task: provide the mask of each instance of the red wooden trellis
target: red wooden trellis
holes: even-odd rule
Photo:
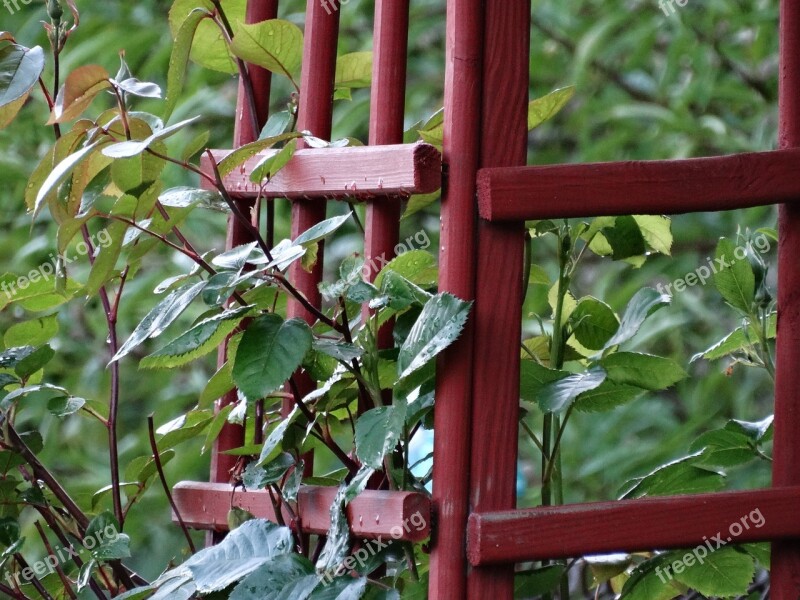
[[[692,160],[526,167],[531,0],[447,0],[447,57],[445,79],[444,179],[440,260],[440,289],[477,302],[464,336],[440,358],[436,397],[433,500],[414,493],[367,490],[349,508],[354,536],[386,536],[413,513],[435,514],[435,529],[407,533],[409,540],[432,534],[430,598],[512,598],[514,562],[606,552],[695,546],[757,507],[764,514],[764,527],[743,532],[741,541],[772,541],[771,598],[795,600],[800,596],[800,526],[795,507],[800,497],[800,341],[800,272],[792,262],[800,253],[800,181],[791,173],[800,151],[800,2],[781,1],[780,151]],[[525,219],[626,214],[663,214],[723,210],[777,203],[781,204],[773,488],[762,490],[515,510],[523,236]],[[437,189],[442,171],[438,155],[429,146],[391,146],[402,142],[409,0],[376,0],[370,148],[302,151],[268,189],[268,198],[291,197],[294,236],[325,217],[325,199],[349,197],[368,202],[366,257],[390,256],[398,238],[399,197]],[[299,125],[324,139],[331,133],[332,95],[340,6],[309,0]],[[229,425],[220,437],[213,455],[212,483],[181,483],[174,496],[186,522],[200,529],[224,531],[232,490],[227,483],[232,460],[219,452],[242,445],[242,429]],[[253,120],[240,93],[235,144],[255,140],[254,123],[264,125],[270,90],[270,74],[252,68],[258,113]],[[322,533],[327,529],[331,489],[304,487],[298,507],[307,532]],[[309,274],[299,269],[290,274],[295,286],[317,307],[320,268]],[[262,517],[274,516],[269,500],[257,492],[237,492],[235,502]],[[255,22],[277,16],[277,0],[249,1],[248,21]],[[225,182],[245,206],[254,195],[242,180]],[[229,245],[246,242],[244,231],[231,223]],[[300,304],[291,303],[290,315],[313,319]]]

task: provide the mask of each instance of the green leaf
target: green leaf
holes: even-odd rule
[[[435,286],[438,280],[438,270],[435,257],[427,251],[421,250],[414,250],[403,253],[384,266],[373,282],[374,286],[380,288],[386,272],[393,271],[418,286],[425,288]]]
[[[262,465],[267,464],[277,456],[279,448],[288,429],[302,414],[296,406],[288,416],[281,419],[277,425],[270,433],[263,445],[257,465]]]
[[[27,101],[30,95],[30,91],[16,100],[0,107],[0,132],[13,122]]]
[[[121,359],[136,347],[149,338],[157,337],[188,308],[191,303],[202,291],[205,286],[205,281],[194,284],[186,285],[173,291],[150,311],[134,330],[131,335],[111,360],[112,363]]]
[[[0,107],[10,104],[26,96],[37,83],[45,67],[44,50],[38,46],[31,49],[15,44],[9,44],[0,48]]]
[[[405,401],[389,406],[380,407],[369,410],[360,416],[356,423],[355,440],[357,457],[366,465],[377,470],[381,469],[386,455],[393,451],[403,432],[407,410]]]
[[[727,468],[746,463],[754,459],[757,455],[755,447],[750,438],[743,433],[726,429],[718,429],[703,433],[690,445],[690,452],[702,451],[698,463],[709,466]]]
[[[650,288],[641,288],[633,297],[628,304],[622,318],[616,334],[605,344],[603,351],[630,340],[637,332],[648,316],[660,308],[670,303],[670,297]]]
[[[663,465],[644,477],[626,484],[627,491],[622,498],[637,498],[647,496],[661,496],[699,493],[717,491],[723,488],[725,484],[723,474],[710,469],[699,467],[694,464],[701,454],[698,453]]]
[[[294,240],[293,244],[297,246],[308,246],[320,241],[333,233],[342,227],[352,216],[352,212],[320,222],[301,234]]]
[[[219,192],[185,187],[176,187],[165,191],[159,197],[159,201],[164,207],[181,208],[186,208],[198,205],[202,207],[225,212],[229,210]]]
[[[279,19],[273,19],[254,24],[234,23],[234,35],[231,51],[240,58],[249,63],[257,65],[277,74],[284,75],[294,83],[294,76],[298,71],[302,62],[303,46],[303,33],[296,25],[288,21]]]
[[[263,465],[253,462],[248,465],[243,474],[242,481],[246,489],[251,490],[258,490],[266,488],[269,485],[279,482],[290,468],[294,466],[295,462],[291,454],[285,452],[280,454],[274,459]]]
[[[131,557],[129,546],[130,538],[125,534],[121,533],[119,524],[112,514],[106,511],[94,518],[87,527],[83,542],[84,547],[89,550],[94,558],[99,561],[104,561],[127,558]]]
[[[140,364],[140,368],[146,369],[157,368],[173,368],[184,365],[201,357],[216,349],[222,341],[236,329],[241,321],[253,310],[252,305],[230,309],[218,315],[205,319],[177,338],[162,348],[144,358]]]
[[[242,146],[226,155],[218,164],[218,169],[222,177],[227,175],[251,158],[260,152],[271,148],[277,144],[301,137],[301,133],[289,132],[276,136],[262,139]]]
[[[665,255],[670,255],[673,239],[671,228],[671,221],[668,217],[651,215],[634,215],[633,218],[636,222],[647,244],[655,251]]]
[[[107,231],[110,240],[108,244],[99,246],[99,250],[95,256],[84,292],[87,297],[92,297],[116,275],[114,269],[121,253],[128,225],[124,222],[114,221],[108,226]]]
[[[250,181],[257,183],[270,180],[282,169],[286,166],[294,155],[297,149],[297,139],[292,139],[281,149],[265,158],[255,166],[250,175]]]
[[[46,345],[38,348],[29,355],[19,361],[15,368],[15,373],[23,380],[28,378],[49,363],[55,355],[54,351],[50,346]]]
[[[71,415],[79,411],[86,403],[86,399],[70,396],[68,397],[56,397],[48,401],[47,409],[54,416],[58,418],[63,418]]]
[[[138,457],[128,463],[125,469],[125,479],[129,481],[135,481],[140,484],[144,484],[152,477],[157,474],[157,466],[153,456],[148,455]],[[159,452],[160,460],[163,467],[167,464],[177,455],[174,449],[169,449]]]
[[[369,87],[372,81],[373,59],[373,53],[369,51],[349,53],[339,57],[336,64],[335,87],[359,88]]]
[[[595,389],[583,393],[576,398],[575,405],[575,409],[584,412],[605,412],[632,401],[639,397],[644,392],[641,388],[628,385],[620,385],[607,380]]]
[[[289,528],[279,526],[264,520],[255,519],[246,522],[226,536],[220,544],[199,551],[180,566],[178,570],[189,570],[199,593],[204,594],[222,590],[257,570],[263,565],[282,555],[290,555],[293,551],[294,545],[292,533]]]
[[[630,216],[621,216],[616,218],[614,226],[604,228],[602,232],[612,251],[612,258],[615,260],[622,260],[643,255],[645,254],[646,250],[644,238],[637,222]]]
[[[521,378],[520,395],[522,399],[531,402],[536,402],[542,389],[545,384],[560,380],[570,375],[567,371],[552,369],[546,367],[532,360],[522,360],[520,365],[521,373]]]
[[[619,329],[619,321],[615,313],[607,304],[593,297],[584,297],[578,303],[575,309],[570,316],[570,321],[573,325],[573,333],[580,344],[591,350],[601,350]]]
[[[105,142],[94,142],[73,153],[56,165],[46,178],[39,190],[34,201],[33,218],[37,217],[41,210],[48,195],[64,182],[72,173],[79,164],[90,157]]]
[[[646,354],[623,352],[617,352],[607,356],[600,361],[600,365],[607,371],[609,380],[618,384],[626,384],[653,391],[665,389],[687,377],[687,373],[674,361],[670,359]]]
[[[606,378],[606,373],[601,369],[595,367],[584,373],[571,375],[544,384],[537,395],[536,400],[543,412],[561,413],[567,409],[580,394],[593,390],[601,385]]]
[[[320,586],[316,588],[309,598],[309,600],[360,600],[364,595],[367,590],[368,579],[365,576],[357,579],[346,575],[335,579],[329,584]],[[408,594],[408,588],[406,588],[406,594]]]
[[[198,26],[193,38],[191,50],[191,57],[192,61],[204,68],[231,74],[236,73],[237,68],[229,49],[227,40],[220,28],[211,18],[207,18]],[[176,0],[170,10],[169,17],[170,27],[174,39],[181,25],[194,9],[201,9],[209,15],[215,14],[215,8],[210,0]],[[221,4],[231,24],[245,22],[246,0],[222,0]]]
[[[688,567],[685,561],[679,563],[683,568],[681,573],[674,569],[674,577],[679,581],[707,597],[732,597],[746,594],[755,572],[755,566],[753,557],[732,547],[726,547],[718,549],[704,558],[702,563],[698,560]],[[686,556],[695,556],[688,552]]]
[[[427,302],[405,341],[400,349],[397,363],[398,367],[399,379],[404,379],[430,362],[433,358],[450,345],[459,337],[465,325],[472,303],[463,301],[447,293],[435,295]]]
[[[714,266],[718,269],[714,275],[714,282],[718,291],[730,305],[746,314],[750,313],[755,293],[755,279],[751,265],[745,258],[738,260],[735,255],[737,249],[732,241],[723,237],[718,243],[715,255],[716,262]]]
[[[524,572],[516,573],[514,581],[514,598],[529,598],[547,593],[556,588],[564,575],[565,567],[562,565],[550,565],[538,568]]]
[[[45,344],[59,332],[58,314],[52,315],[19,323],[14,325],[8,329],[3,338],[4,344],[7,348],[16,347],[25,345],[34,346],[39,346]]]
[[[201,22],[208,17],[208,11],[198,9],[192,11],[181,23],[174,36],[175,40],[169,62],[167,81],[167,88],[163,120],[168,121],[174,110],[180,97],[185,80],[193,40]],[[172,10],[170,16],[172,17]]]
[[[158,129],[149,136],[142,140],[137,140],[125,141],[109,145],[103,148],[102,152],[105,156],[116,159],[120,159],[131,158],[140,155],[157,141],[169,138],[188,125],[197,121],[201,117],[194,117],[164,128]]]
[[[670,600],[678,595],[680,591],[676,583],[668,578],[663,572],[675,555],[675,553],[666,553],[655,557],[640,564],[633,570],[630,577],[625,583],[620,596],[620,600]]]
[[[254,401],[263,398],[281,386],[301,364],[306,354],[311,349],[312,337],[310,329],[306,323],[299,319],[284,320],[276,314],[266,314],[252,321],[245,332],[237,350],[233,370],[234,382],[249,401]]]
[[[573,96],[575,92],[575,86],[569,86],[563,88],[557,89],[542,97],[534,100],[529,103],[528,112],[528,131],[532,130],[553,117],[560,112]]]
[[[320,583],[319,577],[315,574],[313,564],[304,557],[297,554],[286,554],[271,560],[249,575],[234,588],[230,595],[230,600],[306,600],[312,592]]]

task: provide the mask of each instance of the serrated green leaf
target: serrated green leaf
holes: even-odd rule
[[[593,297],[584,297],[579,302],[569,318],[572,325],[573,333],[580,344],[591,350],[599,350],[603,348],[608,340],[612,338],[619,328],[619,321],[615,313],[607,304]]]
[[[146,369],[159,368],[174,368],[184,365],[201,357],[216,349],[222,341],[236,329],[241,321],[253,310],[252,305],[231,309],[202,321],[162,348],[144,358],[140,363],[140,368]]]
[[[466,322],[472,303],[463,301],[449,294],[445,293],[436,295],[427,302],[399,351],[397,366],[400,380],[406,378],[429,363],[432,359],[456,340],[461,333]]]
[[[628,304],[620,322],[620,326],[615,335],[605,344],[603,351],[629,340],[635,335],[648,316],[660,308],[670,303],[670,297],[662,294],[654,289],[650,288],[643,288],[636,292]]]
[[[271,180],[277,173],[287,165],[294,155],[297,149],[298,144],[297,139],[292,139],[281,149],[266,157],[254,167],[250,175],[250,181],[257,183],[267,180]]]
[[[543,412],[561,413],[567,409],[579,395],[599,387],[607,377],[604,369],[594,368],[584,373],[570,375],[569,376],[543,384],[536,396],[536,400]]]
[[[599,364],[607,371],[609,380],[618,384],[626,384],[653,391],[661,390],[670,387],[687,376],[686,372],[674,361],[668,358],[645,354],[625,352],[617,352],[604,357]]]
[[[245,332],[237,350],[233,368],[233,378],[237,386],[249,401],[257,401],[280,387],[302,363],[304,357],[311,347],[312,337],[310,329],[306,323],[299,319],[283,320],[279,315],[267,314],[253,320]]]
[[[392,260],[381,269],[373,283],[376,287],[380,288],[386,272],[393,271],[418,286],[425,288],[435,285],[438,280],[438,270],[435,257],[427,251],[421,250],[413,250],[404,253]]]
[[[129,337],[110,362],[119,360],[147,339],[157,337],[186,310],[193,300],[202,292],[207,283],[201,281],[197,283],[183,286],[172,292],[154,307],[137,326]]]
[[[704,558],[702,564],[698,561],[691,565],[687,565],[685,560],[682,564],[684,568],[681,573],[674,571],[674,577],[680,582],[708,597],[731,597],[746,594],[755,572],[755,566],[753,557],[732,547],[727,547],[718,549]]]
[[[636,222],[647,244],[655,251],[665,255],[670,255],[673,239],[671,228],[671,221],[668,217],[653,215],[634,215],[633,218]]]
[[[246,522],[226,536],[220,544],[198,552],[177,568],[182,571],[189,570],[199,593],[206,594],[224,589],[255,571],[260,567],[282,555],[288,555],[293,552],[294,544],[291,530],[260,519],[254,519]]]
[[[315,574],[313,565],[308,559],[297,554],[286,554],[271,560],[249,575],[236,586],[230,595],[230,600],[307,600],[312,592],[320,583],[319,577]]]
[[[387,454],[393,451],[403,432],[407,410],[406,402],[400,402],[393,405],[375,408],[366,412],[359,417],[356,423],[355,440],[357,457],[366,465],[377,470],[383,468],[383,461]]]
[[[574,406],[576,410],[583,412],[605,412],[632,401],[639,397],[644,392],[641,388],[628,385],[622,385],[611,382],[608,379],[595,389],[583,393],[576,398]]]
[[[309,246],[324,239],[342,227],[351,217],[352,213],[347,214],[322,221],[301,234],[294,240],[293,244],[297,246]]]
[[[230,74],[236,73],[237,68],[229,49],[229,43],[218,25],[210,17],[200,23],[191,43],[191,60],[202,67]],[[193,10],[200,9],[209,15],[215,14],[215,8],[211,0],[176,0],[170,9],[169,16],[170,28],[174,39],[179,29]],[[246,14],[246,0],[222,0],[222,6],[230,23],[244,23]]]
[[[736,256],[737,249],[732,241],[723,237],[718,243],[715,255],[717,270],[714,275],[714,282],[718,291],[730,305],[746,314],[750,313],[755,294],[755,279],[752,268],[746,258],[739,260]]]

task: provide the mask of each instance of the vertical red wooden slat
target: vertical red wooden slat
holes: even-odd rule
[[[483,0],[447,0],[444,147],[445,178],[442,197],[440,243],[440,290],[466,300],[474,300],[475,286],[476,231],[475,188],[479,161],[483,27]],[[434,432],[433,498],[436,521],[430,564],[429,598],[435,600],[466,597],[466,574],[465,529],[469,504],[470,427],[472,388],[473,327],[472,314],[459,341],[442,354],[438,362]]]
[[[370,131],[369,141],[370,145],[400,144],[403,140],[407,62],[409,11],[409,0],[376,0],[375,15],[373,74],[371,93]],[[376,259],[391,260],[395,255],[395,248],[399,240],[400,199],[383,197],[368,203],[365,228],[365,257],[369,281],[373,280],[384,262]],[[379,333],[378,345],[382,348],[392,347],[392,327],[383,327]],[[370,312],[365,308],[364,315]]]
[[[220,453],[241,446],[244,441],[244,428],[238,425],[226,424],[215,443],[211,460],[211,482],[228,482],[230,478],[230,471],[236,463],[236,457]],[[254,130],[250,104],[246,96],[243,84],[240,80],[236,112],[234,138],[234,148],[257,140],[260,132]],[[271,86],[271,73],[258,67],[249,66],[249,72],[253,87],[257,115],[255,121],[260,127],[265,124],[269,114]],[[277,17],[278,0],[249,0],[247,7],[246,19],[248,23],[255,23]],[[229,249],[251,241],[244,228],[232,218],[229,218],[226,246]],[[234,390],[219,400],[216,405],[217,411],[238,399]],[[218,362],[220,366],[226,361],[227,344],[223,344],[219,349]],[[245,213],[249,213],[251,205],[247,204]]]
[[[513,509],[516,503],[519,397],[519,347],[521,332],[524,238],[524,224],[499,225],[481,221],[478,230],[478,257],[475,320],[471,471],[471,507],[474,512]],[[481,167],[522,166],[527,161],[527,114],[529,75],[531,0],[507,0],[503,2],[487,2],[485,10],[485,30],[481,159]],[[490,598],[500,600],[513,598],[514,568],[512,564],[501,568],[474,568],[468,576],[468,598],[476,600]]]
[[[332,129],[333,95],[339,26],[339,0],[323,3],[318,0],[308,0],[306,13],[305,36],[298,123],[299,131],[310,131],[313,135],[323,139],[330,139]],[[321,242],[316,266],[309,273],[297,262],[290,269],[290,279],[299,292],[303,294],[314,307],[322,306],[318,285],[322,279],[323,259],[323,246]],[[318,200],[297,200],[293,202],[291,235],[293,239],[326,218],[326,202]],[[287,308],[288,318],[300,317],[311,323],[317,319],[297,301],[290,297]],[[305,395],[316,387],[313,381],[303,374],[296,378],[301,394]],[[292,410],[295,402],[285,399],[283,408],[284,416]]]
[[[800,401],[798,394],[800,385],[800,315],[800,274],[796,262],[800,249],[800,208],[783,204],[779,210],[778,301],[778,328],[776,356],[775,423],[773,459],[773,486],[797,485],[800,481]],[[800,3],[793,0],[782,0],[780,16],[780,41],[779,104],[780,117],[779,134],[779,148],[800,148]],[[800,541],[781,541],[773,544],[771,564],[771,595],[776,600],[796,600],[800,595]]]

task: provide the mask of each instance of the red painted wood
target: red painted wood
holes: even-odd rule
[[[352,199],[356,200],[377,199],[383,205],[387,194],[405,196],[436,191],[441,184],[441,155],[432,145],[420,143],[416,144],[298,150],[288,164],[265,186],[250,182],[250,173],[262,159],[276,152],[270,151],[261,153],[247,161],[241,169],[237,169],[222,180],[226,189],[237,198],[288,198],[307,201],[300,203],[307,209],[324,206],[324,199]],[[231,152],[219,150],[212,152],[217,163]],[[210,162],[205,155],[200,163],[204,171],[210,172]],[[212,189],[209,183],[204,182],[205,189]]]
[[[479,175],[480,216],[491,221],[517,221],[539,219],[640,214],[675,214],[693,212],[728,210],[800,200],[800,179],[796,174],[800,156],[800,150],[778,151],[681,160],[577,164],[482,170]]]
[[[479,162],[482,61],[483,38],[483,2],[479,0],[447,0],[444,147],[444,160],[447,176],[443,190],[440,227],[440,274],[439,289],[466,300],[474,300],[476,244],[475,176]],[[471,315],[460,339],[440,356],[437,367],[436,407],[434,418],[433,500],[438,524],[430,558],[429,598],[435,600],[466,597],[465,527],[468,514],[470,431],[472,388],[472,361],[473,319]]]
[[[215,442],[211,456],[211,480],[217,482],[229,482],[230,472],[235,466],[236,458],[221,453],[240,446],[244,443],[244,430],[240,425],[226,424]],[[256,109],[255,121],[262,127],[268,120],[271,88],[271,72],[252,65],[248,67],[253,87]],[[261,131],[254,131],[250,105],[245,96],[244,87],[240,80],[234,132],[234,148],[257,140]],[[246,19],[247,23],[255,23],[277,17],[277,0],[250,0],[247,4]],[[241,224],[230,218],[228,222],[228,230],[226,244],[227,249],[252,241]],[[235,390],[217,401],[214,409],[219,410],[232,403],[238,401]],[[226,362],[227,342],[221,345],[218,354],[218,367]],[[248,213],[251,209],[251,203],[242,203],[242,208]]]
[[[718,541],[754,542],[800,536],[800,522],[797,518],[797,506],[800,499],[800,486],[790,488],[667,497],[549,507],[471,515],[468,528],[469,560],[475,566],[618,552],[648,551],[653,549],[692,548],[710,539],[716,551]],[[711,540],[720,533],[722,538]]]
[[[412,492],[397,492],[365,490],[347,507],[347,514],[353,536],[364,538],[391,537],[394,532],[398,539],[417,542],[430,536],[430,500],[424,494]],[[181,482],[173,490],[174,499],[185,523],[191,528],[221,531],[228,531],[227,516],[232,506],[242,508],[259,518],[275,521],[275,512],[267,491],[246,491],[241,488],[233,489],[230,485],[214,483]],[[302,486],[298,498],[298,511],[304,533],[315,534],[326,534],[330,527],[330,510],[338,489],[331,487]],[[292,517],[288,511],[283,511],[284,521],[289,523]]]
[[[797,259],[800,254],[800,207],[795,205],[781,205],[779,215],[778,295],[778,332],[776,344],[775,427],[773,457],[773,485],[777,487],[800,484],[800,403],[797,398],[800,387],[800,314],[800,271],[797,266]],[[800,147],[800,6],[796,1],[783,0],[781,4],[780,23],[780,48],[779,103],[780,107],[779,147],[784,149]],[[800,540],[778,542],[773,545],[770,593],[777,600],[794,600],[800,596]]]
[[[473,402],[472,406],[471,509],[477,512],[512,509],[516,502],[519,396],[519,344],[521,336],[524,234],[523,223],[495,224],[480,222],[478,230],[478,262],[475,318]],[[521,166],[527,161],[527,113],[529,88],[530,25],[531,0],[507,0],[503,2],[487,2],[485,6],[485,31],[482,124],[481,167]],[[513,598],[514,568],[510,565],[502,568],[475,568],[468,574],[468,598],[476,600]]]
[[[333,97],[339,26],[340,7],[338,0],[323,3],[318,0],[307,0],[303,62],[298,120],[298,131],[309,131],[317,137],[330,140],[332,127]],[[296,289],[302,293],[315,308],[321,306],[321,296],[318,286],[322,279],[324,255],[324,244],[320,242],[317,263],[309,273],[298,262],[290,267],[289,276]],[[326,203],[317,201],[300,199],[293,201],[291,234],[293,239],[326,218]],[[297,300],[290,298],[287,304],[287,317],[292,318],[299,317],[312,324],[316,319]],[[317,387],[314,382],[301,372],[296,378],[300,394],[305,395]],[[285,400],[283,404],[283,415],[288,415],[295,405],[291,400]]]
[[[370,145],[400,144],[403,140],[407,65],[409,13],[409,0],[376,0],[373,51],[373,75],[371,93],[370,128]],[[379,271],[380,258],[387,261],[395,257],[395,248],[399,241],[399,222],[401,214],[401,201],[399,197],[387,195],[367,203],[364,253],[366,260],[368,280],[373,280]],[[378,336],[378,348],[391,348],[393,344],[391,323],[380,329]],[[370,313],[366,306],[364,310],[365,319]]]

